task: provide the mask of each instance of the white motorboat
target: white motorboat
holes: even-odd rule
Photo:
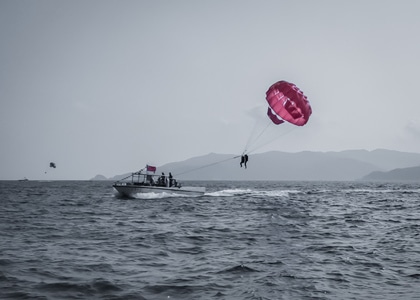
[[[113,184],[113,188],[117,190],[120,195],[128,197],[133,197],[139,193],[159,193],[175,194],[195,196],[203,196],[206,190],[205,187],[183,186],[176,180],[172,176],[170,172],[168,177],[163,173],[160,175],[151,174],[150,169],[155,171],[156,167],[146,166],[146,168],[134,173],[129,176],[118,181]]]

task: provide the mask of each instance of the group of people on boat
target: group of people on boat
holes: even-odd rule
[[[157,182],[154,182],[153,178],[151,175],[149,179],[151,184],[151,185],[162,186],[177,187],[178,185],[177,181],[174,179],[170,171],[168,176],[166,176],[163,171],[162,174],[162,175],[158,177]]]

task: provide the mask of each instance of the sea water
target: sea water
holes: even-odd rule
[[[79,181],[26,182],[2,181],[0,187],[0,299],[350,299],[420,299],[420,183],[312,182],[188,182],[188,185],[207,186],[207,193],[200,197],[147,194],[128,199],[118,197],[109,182]]]

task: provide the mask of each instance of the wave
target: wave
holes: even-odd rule
[[[167,299],[334,299],[338,298],[367,299],[417,299],[420,276],[417,257],[420,222],[419,184],[378,184],[353,182],[208,182],[206,195],[196,198],[179,198],[188,196],[165,194],[141,194],[136,196],[147,200],[115,201],[108,183],[56,182],[39,186],[48,191],[45,195],[36,195],[24,188],[19,193],[14,187],[1,189],[3,208],[0,212],[0,228],[4,233],[0,241],[0,299]]]
[[[243,264],[242,264],[224,270],[219,273],[243,273],[254,272],[258,272],[258,271],[252,268],[248,267]]]

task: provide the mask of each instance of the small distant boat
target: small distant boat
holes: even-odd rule
[[[147,167],[116,182],[112,185],[118,192],[121,196],[132,197],[139,193],[160,193],[175,194],[195,196],[203,196],[206,190],[205,187],[182,186],[169,172],[169,176],[161,175],[150,174],[150,169],[154,172],[157,168],[150,166],[145,166]]]
[[[29,179],[28,179],[25,177],[22,179],[17,180],[20,182],[29,181]]]

